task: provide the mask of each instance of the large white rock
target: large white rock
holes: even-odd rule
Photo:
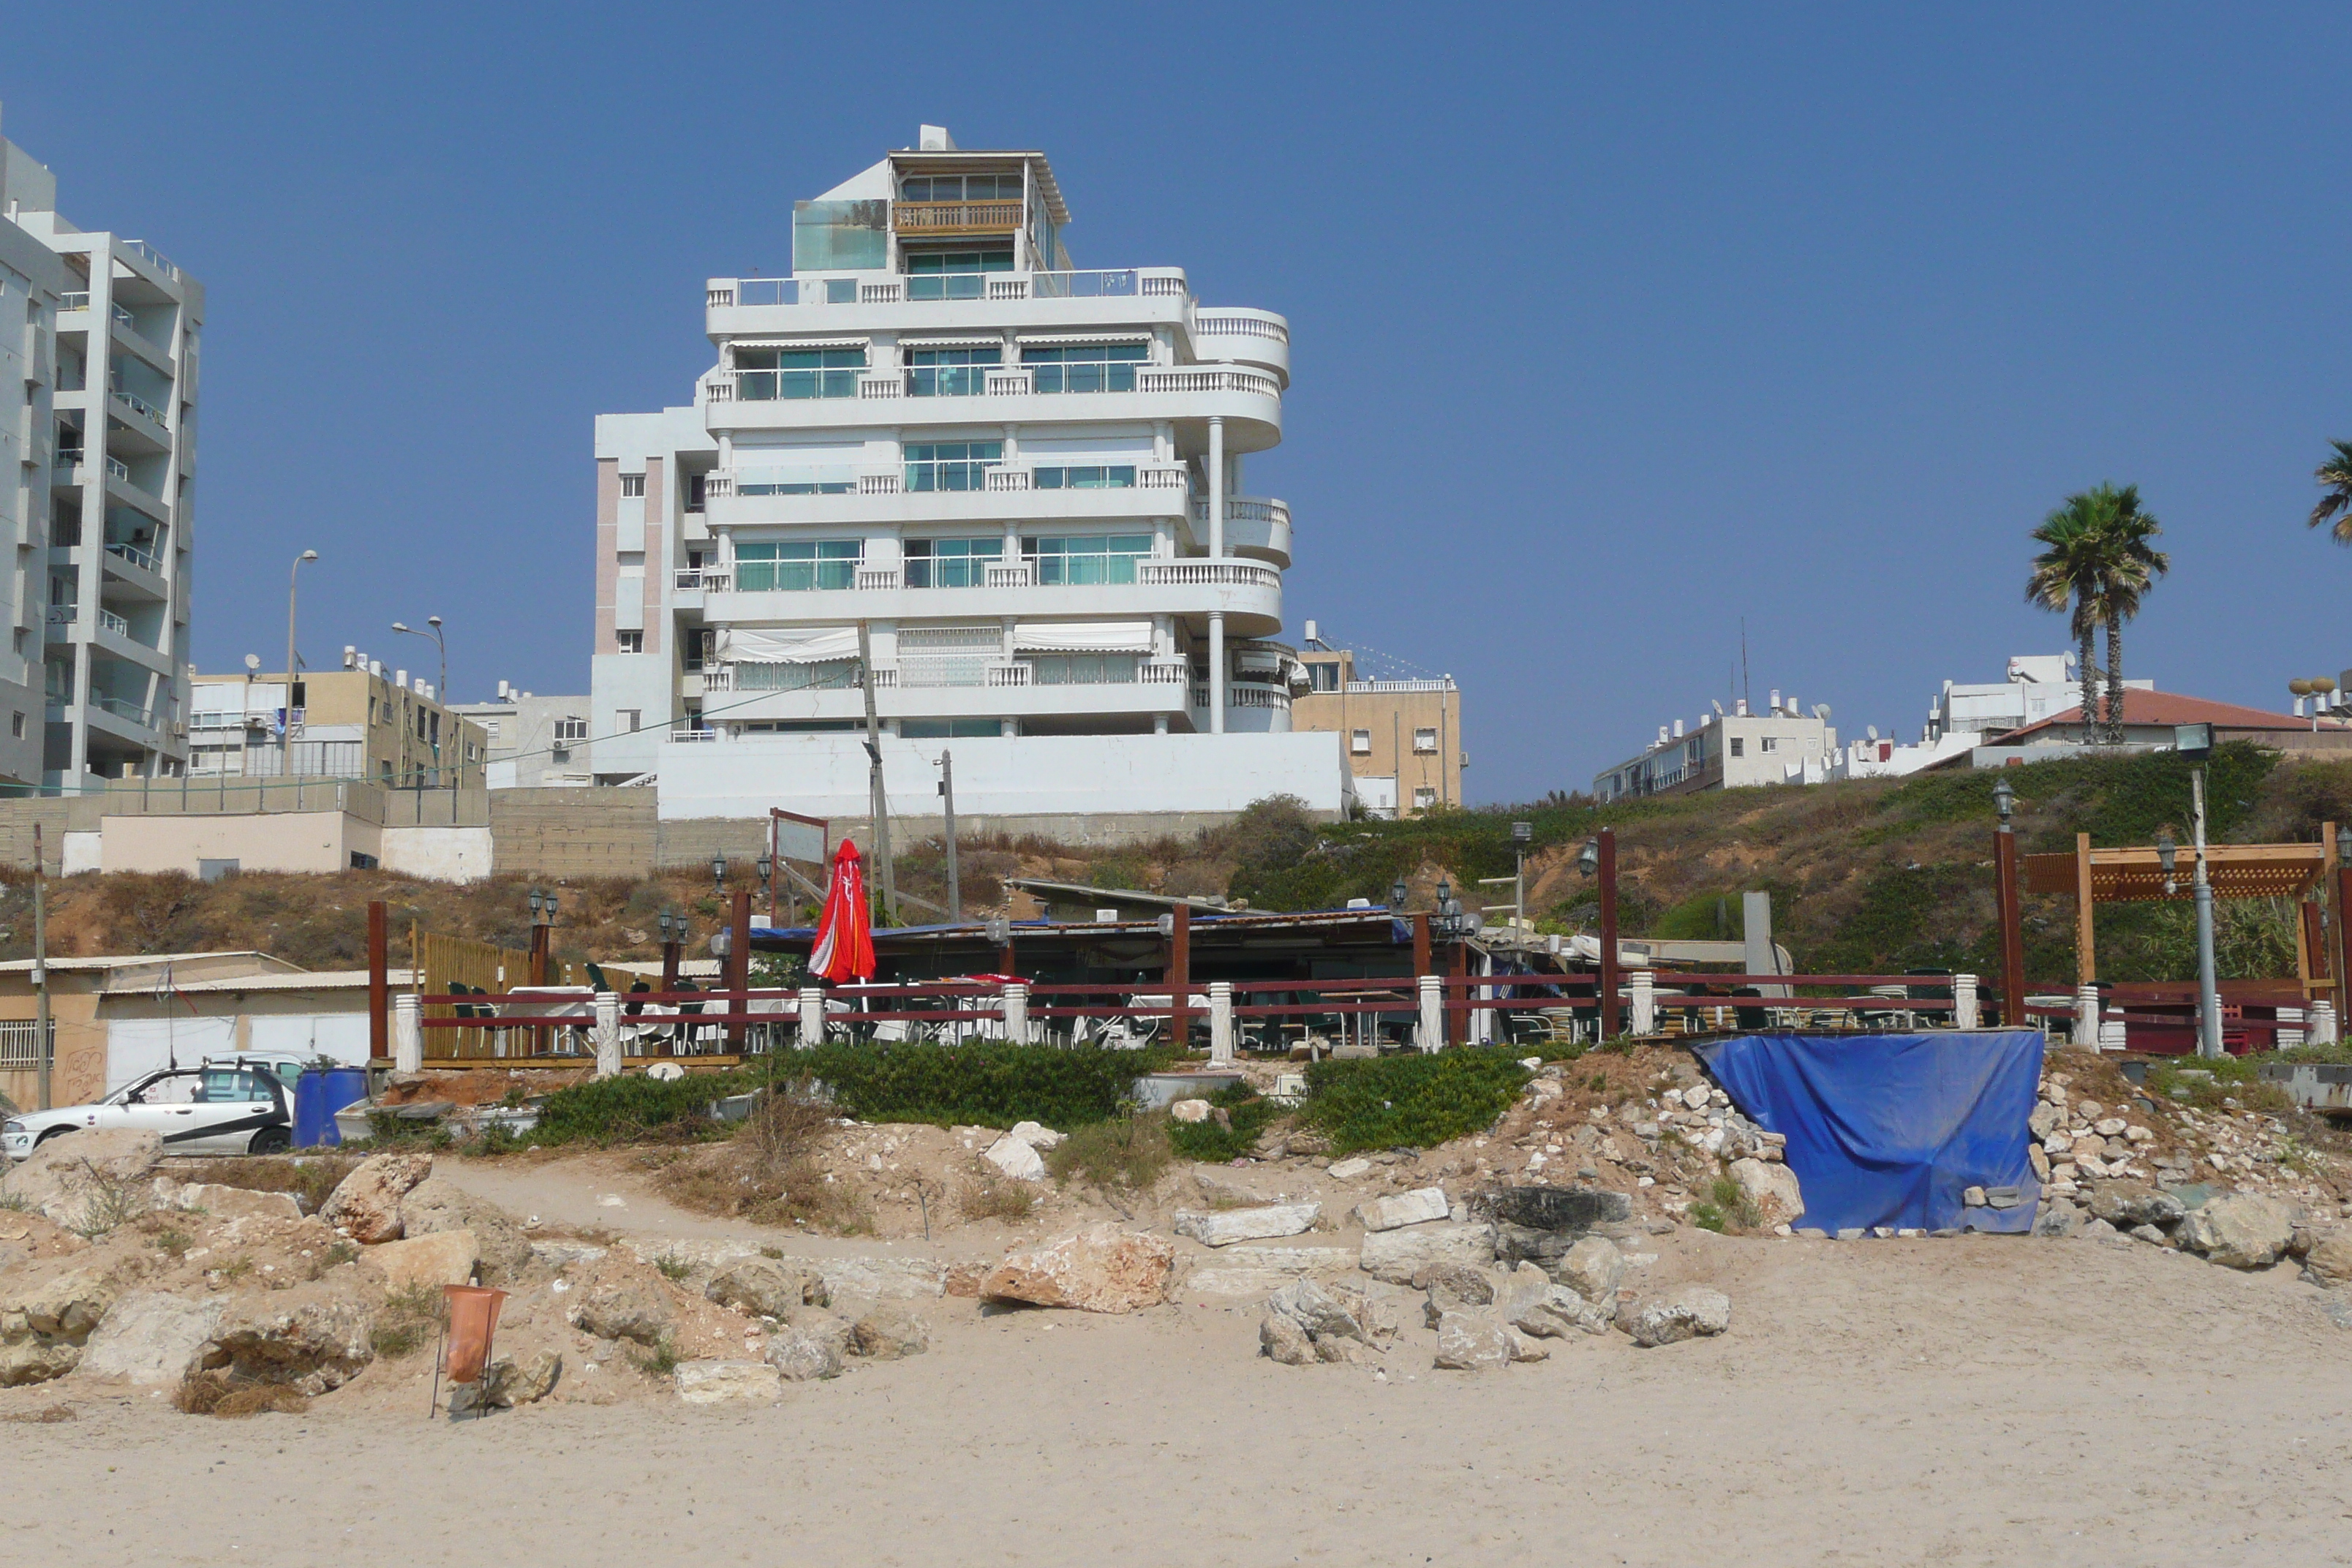
[[[674,1384],[681,1403],[700,1405],[743,1400],[772,1401],[781,1397],[782,1380],[777,1369],[762,1361],[710,1359],[682,1362],[674,1369]]]
[[[1451,1208],[1443,1188],[1433,1186],[1368,1200],[1352,1211],[1358,1221],[1367,1232],[1383,1232],[1415,1225],[1445,1220]]]
[[[1583,1299],[1613,1311],[1616,1297],[1626,1266],[1622,1252],[1607,1237],[1589,1236],[1580,1238],[1551,1267],[1552,1277]]]
[[[1005,1136],[1025,1142],[1040,1150],[1049,1150],[1055,1147],[1065,1140],[1066,1134],[1046,1128],[1034,1121],[1024,1121],[1015,1124]]]
[[[1701,1287],[1688,1287],[1641,1304],[1632,1311],[1628,1328],[1637,1346],[1654,1347],[1723,1333],[1730,1321],[1730,1301],[1720,1292]]]
[[[2205,1255],[2210,1262],[2242,1269],[2267,1268],[2285,1254],[2294,1238],[2294,1212],[2276,1201],[2248,1193],[2229,1193],[2213,1197],[2189,1212],[2179,1229],[2182,1241],[2189,1249]]]
[[[1008,1177],[1026,1182],[1040,1183],[1045,1180],[1047,1173],[1043,1158],[1030,1142],[1008,1133],[984,1152],[983,1158]]]
[[[1410,1285],[1417,1269],[1437,1264],[1462,1264],[1482,1268],[1494,1262],[1496,1234],[1494,1225],[1482,1222],[1456,1225],[1428,1225],[1366,1235],[1359,1261],[1363,1271],[1390,1283]]]
[[[479,1246],[472,1230],[461,1229],[434,1233],[376,1246],[366,1250],[363,1259],[384,1274],[389,1290],[396,1292],[420,1287],[436,1291],[444,1286],[470,1284],[479,1259]]]
[[[386,1153],[369,1157],[341,1181],[320,1209],[320,1217],[365,1246],[400,1239],[404,1233],[400,1211],[401,1200],[432,1174],[432,1155],[425,1153]]]
[[[1356,1249],[1339,1247],[1285,1247],[1241,1245],[1220,1250],[1215,1260],[1216,1267],[1231,1268],[1253,1268],[1298,1274],[1354,1269],[1358,1260]]]
[[[144,1291],[126,1295],[109,1311],[87,1343],[79,1369],[87,1376],[121,1379],[144,1385],[175,1386],[200,1366],[204,1346],[215,1336],[226,1302],[219,1296],[188,1299],[163,1292]]]
[[[1444,1370],[1486,1371],[1505,1368],[1516,1358],[1517,1347],[1511,1331],[1488,1319],[1465,1312],[1445,1312],[1440,1320],[1434,1367]]]
[[[1301,1276],[1267,1268],[1198,1268],[1185,1276],[1182,1287],[1184,1293],[1199,1296],[1262,1298],[1275,1292]]]
[[[1121,1313],[1158,1305],[1166,1300],[1175,1252],[1166,1237],[1125,1230],[1106,1221],[1040,1247],[1010,1254],[979,1284],[981,1297],[1098,1312]]]
[[[291,1194],[245,1189],[215,1184],[179,1184],[160,1176],[154,1185],[158,1204],[184,1211],[200,1212],[215,1218],[257,1217],[278,1220],[298,1220],[302,1216],[299,1203]]]
[[[1768,1163],[1755,1158],[1743,1158],[1731,1163],[1729,1173],[1748,1200],[1756,1205],[1766,1226],[1794,1222],[1803,1214],[1803,1202],[1798,1177],[1785,1163]]]
[[[1238,1242],[1282,1237],[1300,1234],[1311,1228],[1320,1211],[1319,1202],[1210,1212],[1181,1211],[1175,1216],[1175,1233],[1219,1248]]]
[[[113,1227],[152,1203],[152,1192],[144,1184],[162,1152],[161,1136],[152,1131],[123,1130],[88,1130],[55,1136],[37,1145],[32,1154],[11,1170],[0,1160],[0,1193],[12,1200],[11,1205],[35,1212],[65,1227],[80,1231]]]

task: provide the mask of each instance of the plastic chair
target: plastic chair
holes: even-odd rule
[[[436,1354],[436,1373],[428,1420],[437,1412],[439,1383],[445,1378],[454,1387],[472,1384],[480,1394],[493,1352],[495,1331],[506,1292],[489,1288],[467,1285],[443,1286],[447,1316]],[[478,1396],[476,1403],[478,1415],[487,1410],[487,1405]]]

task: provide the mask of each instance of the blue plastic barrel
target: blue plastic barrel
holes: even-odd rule
[[[366,1097],[367,1084],[365,1070],[356,1068],[337,1068],[323,1069],[306,1069],[297,1081],[294,1098],[295,1122],[294,1143],[300,1148],[339,1146],[340,1135],[334,1120],[335,1112]]]

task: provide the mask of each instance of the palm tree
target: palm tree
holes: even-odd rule
[[[2335,518],[2332,535],[2337,543],[2352,545],[2352,442],[2338,440],[2330,442],[2335,453],[2315,471],[2315,479],[2323,488],[2323,496],[2311,513],[2308,524],[2316,529]]]
[[[2100,595],[2107,647],[2106,695],[2106,738],[2109,744],[2123,743],[2125,689],[2120,647],[2122,623],[2137,614],[2142,599],[2156,579],[2168,572],[2168,554],[2155,549],[2150,542],[2163,531],[2158,521],[2141,510],[2136,485],[2115,488],[2105,484],[2087,493],[2103,519],[2099,528],[2105,559],[2105,580]]]
[[[2083,744],[2089,745],[2096,741],[2098,669],[2094,658],[2095,638],[2104,615],[2101,596],[2106,581],[2105,556],[2091,491],[2068,498],[2066,505],[2050,513],[2030,537],[2045,547],[2035,558],[2026,591],[2027,601],[2056,613],[2070,613],[2070,628],[2078,641]]]

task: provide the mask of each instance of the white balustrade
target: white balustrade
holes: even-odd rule
[[[985,469],[985,490],[992,492],[1030,490],[1032,484],[1031,470],[1024,468],[1013,468],[998,466]]]
[[[1155,660],[1141,664],[1138,679],[1143,684],[1172,684],[1181,685],[1190,679],[1192,672],[1190,664],[1181,661],[1162,661]]]
[[[988,667],[986,685],[992,688],[1010,687],[1030,687],[1033,683],[1034,666],[1024,661],[1007,664],[992,664]]]
[[[1287,344],[1289,341],[1287,328],[1283,323],[1251,315],[1234,314],[1201,310],[1195,312],[1193,330],[1197,336],[1237,335],[1260,337]]]
[[[988,280],[987,298],[992,300],[1017,300],[1028,299],[1028,279],[1020,277],[1005,278],[991,277]]]
[[[857,479],[857,493],[864,495],[893,495],[901,493],[903,487],[903,475],[898,469],[861,472]]]
[[[897,373],[869,373],[860,375],[858,395],[862,398],[897,398],[905,395],[904,378]]]
[[[704,493],[706,500],[715,497],[732,497],[736,492],[736,479],[732,472],[726,470],[716,470],[705,475]]]
[[[983,586],[987,588],[1025,588],[1033,585],[1033,570],[1030,563],[1024,561],[1019,563],[990,564],[983,566]]]
[[[905,302],[905,289],[903,283],[861,283],[858,288],[858,303],[863,304],[886,304]]]
[[[1190,489],[1192,484],[1190,469],[1179,465],[1140,467],[1138,475],[1138,488],[1150,489]]]
[[[987,395],[1028,395],[1033,393],[1034,380],[1030,369],[989,370],[985,377]]]
[[[1175,366],[1146,366],[1138,368],[1136,390],[1142,393],[1191,394],[1234,392],[1276,397],[1280,395],[1280,384],[1275,377],[1260,372],[1232,367]]]
[[[1160,561],[1145,560],[1137,562],[1137,581],[1140,584],[1160,586],[1234,586],[1280,588],[1282,574],[1275,568],[1254,563],[1233,560],[1190,559]]]
[[[872,567],[860,565],[855,573],[855,588],[859,591],[876,591],[895,590],[901,586],[900,569],[896,565]]]

